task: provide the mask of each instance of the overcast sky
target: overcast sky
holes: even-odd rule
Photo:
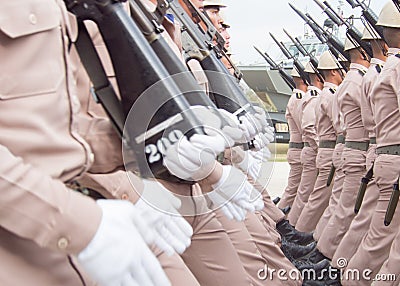
[[[223,0],[229,6],[224,9],[224,14],[228,21],[232,26],[229,31],[231,35],[231,45],[235,60],[243,64],[250,64],[264,62],[253,48],[253,44],[267,51],[271,48],[272,42],[268,33],[273,33],[279,40],[288,41],[288,39],[281,29],[284,28],[294,36],[302,36],[304,33],[304,25],[300,17],[289,7],[288,3],[292,4],[299,9],[310,13],[321,25],[327,17],[313,0],[248,0],[244,1],[238,0]],[[338,7],[340,1],[343,3],[344,16],[354,15],[358,17],[361,14],[359,9],[352,10],[350,5],[346,1],[334,0],[328,0],[332,7]],[[386,0],[371,0],[364,3],[368,4],[370,1],[370,6],[375,12],[378,15]]]

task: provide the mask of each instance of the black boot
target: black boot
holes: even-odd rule
[[[312,233],[298,232],[292,225],[291,226],[287,220],[283,220],[276,224],[277,231],[281,234],[281,236],[284,238],[288,241],[298,244],[302,245],[306,245],[314,241]]]
[[[314,277],[318,277],[317,273],[322,273],[320,272],[324,269],[329,269],[330,265],[330,261],[328,260],[323,260],[318,263],[314,264],[309,262],[301,261],[293,261],[292,263],[298,270],[307,274],[308,273],[312,274],[315,273]],[[305,277],[306,280],[310,280],[309,277]],[[313,270],[311,271],[303,271],[305,270]],[[311,276],[311,278],[315,278],[313,277]]]
[[[331,260],[325,256],[316,248],[314,248],[311,252],[304,256],[299,259],[299,260],[304,261],[306,261],[314,264],[317,263],[325,259]]]
[[[286,241],[287,240],[283,239],[282,242],[281,248],[286,257],[290,259],[298,259],[308,254],[313,251],[316,247],[316,242],[313,242],[305,246]]]

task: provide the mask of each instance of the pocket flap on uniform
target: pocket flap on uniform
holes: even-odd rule
[[[56,27],[61,24],[59,23],[60,16],[60,11],[55,1],[50,1],[32,0],[28,1],[16,0],[11,1],[0,1],[0,29],[3,33],[12,38],[16,38],[48,30]]]

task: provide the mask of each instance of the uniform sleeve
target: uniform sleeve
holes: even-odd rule
[[[360,100],[361,106],[361,116],[364,127],[370,132],[373,132],[374,124],[375,126],[374,119],[372,109],[369,98],[370,94],[373,84],[373,80],[371,79],[369,80],[365,79],[362,84]]]
[[[117,171],[112,173],[106,174],[93,174],[87,173],[83,175],[79,182],[81,186],[95,190],[103,196],[108,199],[120,199],[127,200],[135,204],[139,199],[142,188],[142,183],[140,178],[134,174],[129,172],[123,171]]]
[[[93,200],[67,188],[62,182],[54,179],[30,165],[24,163],[21,158],[17,158],[5,147],[0,145],[0,156],[3,162],[0,166],[0,188],[1,192],[0,203],[0,225],[4,228],[18,236],[33,241],[40,246],[65,253],[72,254],[77,254],[90,242],[96,231],[101,219],[101,210]]]
[[[310,146],[315,150],[317,150],[318,146],[316,140],[317,135],[316,134],[315,123],[316,119],[315,114],[315,109],[317,102],[317,98],[315,97],[311,97],[304,105],[302,115],[302,129],[303,137],[305,138],[305,142],[309,142]]]
[[[356,105],[358,107],[361,109],[361,102],[362,86],[359,82],[356,86],[356,84],[352,85],[353,88],[352,89],[349,93],[353,101]]]

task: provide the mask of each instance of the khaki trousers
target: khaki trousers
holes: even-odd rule
[[[259,218],[257,218],[255,214],[247,214],[245,222],[246,226],[256,245],[263,258],[266,260],[266,267],[270,270],[274,269],[276,271],[282,270],[289,275],[289,273],[298,274],[293,276],[299,277],[299,272],[284,255],[277,243],[274,242],[274,239],[270,232],[268,232]],[[267,277],[267,279],[263,280],[263,285],[271,285],[275,286],[282,285],[289,285],[298,286],[302,285],[301,279],[296,280],[292,279],[279,279],[276,272],[274,274]]]
[[[234,285],[243,286],[252,285],[233,244],[225,230],[214,214],[208,208],[204,197],[200,197],[201,193],[201,188],[197,185],[193,185],[194,204],[193,209],[196,209],[199,215],[191,216],[185,216],[185,218],[193,228],[194,233],[192,237],[191,244],[181,256],[185,263],[194,275],[201,286],[228,285],[226,286]]]
[[[243,266],[246,271],[249,278],[253,286],[259,285],[263,285],[262,281],[257,277],[258,270],[263,268],[266,263],[266,261],[261,255],[254,242],[252,237],[248,231],[246,227],[245,222],[239,222],[235,220],[229,220],[223,213],[220,209],[214,211],[219,222],[220,222],[227,233],[241,261]]]
[[[393,183],[399,178],[400,172],[400,156],[394,155],[378,155],[375,162],[374,171],[377,185],[380,191],[376,207],[373,213],[371,222],[367,233],[362,240],[358,249],[348,264],[348,269],[370,269],[372,277],[377,274],[382,265],[389,256],[391,245],[399,229],[400,223],[400,213],[398,207],[389,226],[383,224],[386,211],[392,192]],[[362,279],[359,281],[344,281],[343,285],[370,285],[368,280]]]
[[[332,162],[336,169],[333,181],[330,183],[333,185],[331,194],[328,206],[325,210],[318,223],[315,229],[313,236],[316,241],[318,241],[328,222],[334,212],[339,200],[342,189],[344,178],[344,174],[342,168],[342,162],[341,158],[343,149],[345,144],[339,143],[335,147],[332,158]]]
[[[301,158],[301,149],[293,148],[289,148],[287,154],[287,160],[290,166],[290,170],[289,173],[287,186],[281,199],[278,205],[279,208],[284,208],[288,206],[292,206],[293,202],[295,199],[300,182],[302,171]]]
[[[394,274],[396,279],[386,279],[386,282],[382,279],[374,282],[374,286],[378,286],[399,285],[400,281],[400,230],[396,236],[392,244],[389,257],[385,262],[379,271],[378,276],[384,278],[382,277],[388,278],[390,274],[392,277]]]
[[[316,165],[318,169],[318,175],[315,183],[314,188],[309,197],[307,202],[302,211],[295,227],[298,231],[305,232],[310,232],[314,231],[317,224],[320,218],[329,204],[329,199],[331,195],[332,185],[328,187],[327,182],[331,167],[332,163],[332,158],[334,149],[324,148],[319,148],[317,157],[316,161]]]
[[[339,267],[337,264],[338,260],[344,258],[348,262],[356,252],[363,238],[367,232],[369,228],[373,213],[376,207],[379,196],[379,189],[376,184],[374,177],[368,185],[359,213],[355,217],[352,222],[347,233],[346,233],[338,247],[333,257],[332,262],[332,266]],[[376,158],[375,149],[376,151],[376,145],[371,145],[367,152],[367,170],[369,170]]]
[[[292,205],[291,210],[288,215],[288,219],[291,225],[296,225],[297,222],[302,210],[308,199],[314,187],[317,176],[316,160],[317,152],[310,147],[303,147],[301,155],[301,159],[303,171],[302,172],[300,185],[299,185],[296,197]]]
[[[354,207],[359,188],[359,183],[366,170],[366,151],[356,150],[344,147],[342,155],[343,167],[343,171],[345,175],[343,186],[338,205],[337,206],[333,215],[329,221],[317,244],[319,251],[331,260],[346,231],[347,232],[352,221],[355,216]]]

